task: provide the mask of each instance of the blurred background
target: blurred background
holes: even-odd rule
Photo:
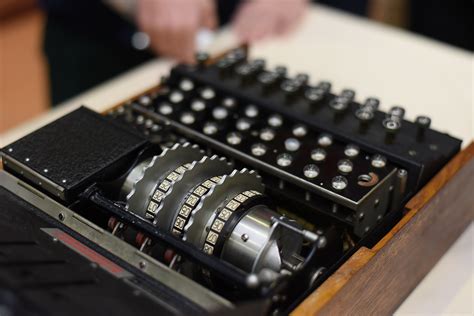
[[[45,54],[44,31],[47,25],[51,28],[52,21],[48,21],[44,8],[46,3],[49,10],[56,1],[17,0],[0,0],[0,133],[51,108],[53,104],[57,104],[80,92],[114,76],[150,58],[150,54],[136,55],[133,61],[111,71],[103,73],[63,95],[51,95],[49,79],[51,75]],[[319,3],[386,24],[405,29],[468,51],[473,51],[472,24],[473,0],[460,0],[454,1],[442,0],[322,0]],[[91,22],[94,18],[77,11],[74,17],[83,21],[84,25]],[[103,46],[112,51],[123,50],[120,46]],[[63,54],[57,58],[75,58],[69,54]],[[87,3],[100,3],[100,0],[83,0]],[[72,8],[82,1],[72,0]],[[66,34],[60,34],[66,42],[70,36]],[[112,21],[120,17],[110,17]],[[103,17],[97,17],[102,22]],[[107,26],[112,27],[114,22]]]

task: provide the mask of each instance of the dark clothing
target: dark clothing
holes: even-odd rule
[[[473,51],[474,47],[473,22],[474,2],[471,0],[458,0],[454,1],[444,0],[411,0],[411,24],[410,29],[415,32],[468,50]]]

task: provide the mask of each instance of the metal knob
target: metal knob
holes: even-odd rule
[[[348,108],[350,100],[345,97],[341,96],[337,96],[331,100],[329,104],[330,107],[337,113],[341,113],[343,112]]]
[[[403,107],[399,106],[394,106],[389,110],[388,115],[388,116],[393,118],[397,118],[400,120],[402,120],[404,118],[405,114],[405,110]]]
[[[256,60],[252,60],[250,63],[254,68],[255,72],[263,70],[265,68],[266,64],[265,60],[261,59],[254,59]]]
[[[417,138],[418,140],[422,140],[424,138],[425,132],[429,128],[431,124],[431,120],[429,117],[425,116],[419,116],[415,118],[415,123],[417,126]]]
[[[331,90],[331,86],[332,86],[330,82],[326,81],[322,81],[318,83],[318,87],[323,90],[327,93],[329,93]]]
[[[242,84],[245,85],[249,83],[253,80],[255,74],[259,71],[259,66],[260,65],[248,62],[246,63],[242,63],[236,66],[235,68],[235,72],[241,79]]]
[[[393,117],[389,117],[383,120],[382,124],[386,132],[385,143],[389,144],[392,143],[395,137],[396,133],[400,130],[401,126],[401,120],[400,120],[395,116]]]
[[[300,90],[301,86],[300,82],[292,79],[286,79],[281,83],[280,88],[285,94],[288,98],[289,97],[293,96]]]
[[[300,73],[295,76],[295,80],[299,82],[303,87],[303,85],[307,85],[309,82],[309,75],[304,73]]]
[[[380,103],[379,99],[371,97],[370,97],[365,100],[364,104],[362,104],[362,107],[367,109],[371,111],[376,111],[378,108]]]
[[[238,48],[233,50],[226,55],[226,58],[229,58],[235,61],[236,62],[240,62],[246,60],[247,56],[246,50],[242,48]]]
[[[234,65],[234,60],[226,57],[221,59],[216,63],[216,65],[219,71],[219,75],[224,77],[225,76],[229,75]]]
[[[310,87],[305,90],[304,95],[306,99],[307,100],[312,104],[314,104],[324,99],[326,93],[323,89],[316,87]]]
[[[355,97],[355,91],[350,89],[345,89],[341,92],[340,96],[348,100],[349,101],[353,101]]]
[[[431,123],[431,119],[429,117],[425,116],[418,116],[415,121],[416,125],[421,128],[426,129],[428,129],[430,127]]]
[[[266,86],[270,86],[276,83],[279,78],[279,76],[277,73],[273,72],[266,71],[261,73],[260,73],[257,78],[257,81],[261,83],[262,85]]]
[[[361,124],[366,124],[371,121],[374,117],[374,113],[371,111],[365,108],[360,108],[356,110],[355,114],[356,118],[360,121]]]
[[[196,62],[199,67],[204,67],[209,59],[210,57],[208,53],[204,52],[197,52],[195,56],[195,58]]]
[[[274,71],[282,78],[286,77],[287,73],[287,68],[283,66],[277,66]]]
[[[274,72],[265,71],[260,73],[257,77],[257,81],[262,85],[262,89],[265,94],[269,93],[270,92],[274,89],[276,85],[279,80],[280,76],[275,72]]]

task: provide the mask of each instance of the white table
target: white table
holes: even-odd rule
[[[336,91],[345,88],[356,89],[358,101],[370,96],[377,96],[382,102],[381,108],[385,110],[395,104],[404,106],[407,110],[407,118],[412,119],[419,114],[428,114],[432,119],[434,128],[447,132],[464,140],[464,146],[474,139],[474,90],[472,75],[474,68],[473,57],[471,53],[396,29],[362,19],[320,6],[314,6],[298,30],[289,37],[266,41],[254,46],[250,55],[266,58],[271,65],[282,64],[288,66],[292,73],[303,72],[310,74],[313,82],[325,79],[331,81]],[[396,314],[473,313],[472,301],[473,261],[473,224],[463,235],[398,310]],[[172,65],[170,59],[150,62],[76,97],[50,112],[7,132],[0,136],[0,147],[5,145],[83,104],[100,111],[109,107],[156,84],[160,76],[166,74]],[[235,41],[230,31],[223,31],[217,38],[212,50],[234,46]]]

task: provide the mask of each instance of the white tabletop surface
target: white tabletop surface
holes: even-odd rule
[[[356,99],[361,100],[371,95],[381,99],[381,108],[386,110],[394,104],[406,107],[408,119],[413,119],[416,115],[425,114],[432,118],[434,128],[463,139],[465,147],[474,137],[474,89],[472,77],[474,68],[473,57],[471,53],[396,29],[319,6],[314,6],[296,32],[287,37],[260,43],[251,48],[251,56],[264,58],[272,65],[282,64],[288,66],[290,73],[303,72],[310,74],[312,83],[321,80],[331,80],[336,91],[346,88],[352,88],[357,92]],[[398,315],[417,314],[460,314],[473,315],[473,244],[474,228],[471,226],[401,306],[397,312]],[[50,112],[0,135],[0,147],[5,145],[83,104],[101,112],[109,107],[156,84],[160,76],[168,72],[173,63],[169,60],[155,60],[134,69],[70,100]],[[233,46],[235,42],[231,32],[225,31],[218,35],[212,50]]]

